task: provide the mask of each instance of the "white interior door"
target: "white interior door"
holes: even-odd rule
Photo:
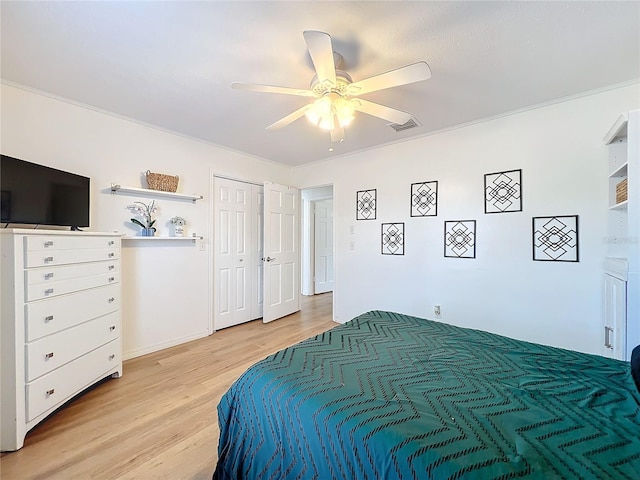
[[[319,200],[314,202],[314,293],[316,294],[328,292],[333,290],[334,279],[333,274],[333,199],[327,199],[325,200]]]
[[[263,321],[267,323],[300,310],[300,256],[299,225],[300,213],[298,189],[272,183],[264,183],[264,290]]]
[[[215,201],[214,208],[214,307],[214,329],[217,330],[242,323],[262,316],[254,303],[259,297],[253,293],[258,289],[257,265],[259,264],[258,229],[257,211],[253,204],[258,201],[258,194],[262,187],[223,178],[215,177],[214,182]]]

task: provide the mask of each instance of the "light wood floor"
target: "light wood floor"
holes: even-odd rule
[[[104,381],[51,416],[28,434],[23,448],[16,452],[2,454],[0,461],[0,476],[3,480],[52,479],[210,479],[217,459],[218,429],[216,407],[221,397],[235,379],[252,364],[274,352],[336,326],[332,319],[332,293],[303,298],[302,311],[266,325],[256,321],[220,331],[209,337],[124,362],[124,377]]]

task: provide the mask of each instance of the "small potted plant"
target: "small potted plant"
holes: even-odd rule
[[[174,235],[177,237],[182,237],[184,234],[184,226],[186,225],[186,221],[183,217],[176,216],[171,219],[171,222],[174,228]]]
[[[127,208],[137,215],[141,217],[142,221],[135,218],[131,218],[131,222],[141,227],[142,227],[141,236],[155,236],[156,230],[153,226],[156,220],[151,217],[157,210],[157,206],[153,200],[149,205],[142,202],[135,202],[131,205],[128,205]]]

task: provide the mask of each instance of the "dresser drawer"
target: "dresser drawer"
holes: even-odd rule
[[[88,249],[66,250],[46,251],[42,250],[25,252],[25,264],[26,268],[89,262],[109,260],[114,260],[119,258],[119,248],[104,248],[102,249]]]
[[[119,283],[80,292],[30,303],[25,306],[26,340],[29,342],[92,319],[119,310],[120,306],[120,288]]]
[[[26,382],[31,381],[113,340],[117,339],[120,335],[120,325],[118,312],[114,312],[105,316],[97,318],[49,336],[44,337],[26,345],[26,357],[27,361]]]
[[[26,301],[33,301],[57,296],[107,285],[119,282],[119,271],[112,273],[108,273],[86,277],[73,278],[49,283],[51,284],[38,284],[28,286],[26,290]]]
[[[73,278],[83,277],[105,273],[111,273],[119,271],[119,260],[109,261],[52,267],[42,267],[25,271],[25,280],[27,285],[35,285],[41,283],[50,283]]]
[[[75,360],[26,385],[26,419],[30,421],[42,414],[61,405],[71,397],[96,381],[104,377],[109,371],[118,367],[121,362],[120,345],[120,340],[115,340]]]
[[[106,236],[93,237],[82,235],[72,236],[74,235],[60,235],[56,236],[38,235],[34,235],[25,237],[26,246],[25,250],[26,252],[43,250],[47,251],[68,250],[113,248],[119,245],[120,239]]]

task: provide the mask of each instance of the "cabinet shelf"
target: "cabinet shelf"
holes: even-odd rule
[[[609,207],[611,211],[612,210],[627,210],[628,200],[625,200]]]
[[[609,175],[609,178],[623,178],[628,176],[628,162],[625,162]]]
[[[149,196],[170,198],[178,200],[189,200],[194,202],[203,198],[203,195],[193,195],[156,190],[132,187],[124,187],[118,184],[112,183],[111,186],[111,194],[120,193],[138,195],[144,195]],[[149,238],[155,238],[154,236]]]
[[[124,241],[185,241],[191,241],[202,240],[203,238],[202,236],[182,237],[157,236],[152,237],[138,236],[125,236],[121,238]]]
[[[626,113],[620,116],[606,134],[604,138],[604,145],[609,145],[617,139],[627,137],[628,114]]]

